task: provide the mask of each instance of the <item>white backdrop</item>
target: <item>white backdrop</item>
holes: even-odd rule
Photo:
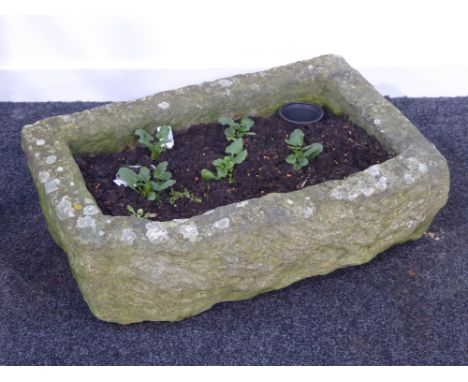
[[[352,65],[358,69],[384,94],[395,96],[447,96],[468,95],[468,25],[462,1],[426,2],[392,0],[371,2],[328,0],[319,2],[293,0],[283,1],[248,1],[238,0],[218,1],[200,0],[194,1],[172,0],[158,3],[146,12],[135,5],[137,13],[132,15],[94,16],[79,14],[55,16],[0,16],[0,101],[97,100],[120,100],[136,98],[159,91],[239,73],[258,70],[330,53],[340,54]]]

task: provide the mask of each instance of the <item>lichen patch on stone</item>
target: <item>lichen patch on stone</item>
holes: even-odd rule
[[[126,228],[122,230],[121,240],[126,243],[130,245],[132,245],[134,241],[137,237],[136,233],[129,229]]]
[[[419,172],[423,174],[427,172],[428,170],[428,169],[427,165],[423,163],[419,163],[418,168]]]
[[[75,213],[71,202],[68,197],[69,196],[64,196],[57,205],[55,209],[57,217],[62,221],[75,216]]]
[[[332,197],[338,200],[340,200],[344,199],[344,193],[342,191],[338,190],[333,190],[331,193]]]
[[[45,163],[49,165],[50,165],[56,162],[57,157],[54,155],[48,155],[45,159]]]
[[[374,176],[379,176],[380,174],[380,166],[378,165],[374,165],[372,166],[371,166],[365,170],[369,175]]]
[[[309,219],[313,214],[314,212],[314,208],[310,207],[306,207],[304,210],[304,217],[305,219]]]
[[[411,174],[405,174],[403,178],[405,183],[409,185],[414,183],[415,181],[415,180]]]
[[[426,171],[427,171],[427,165],[423,163],[417,158],[413,157],[408,157],[407,160],[408,167],[410,171],[415,171],[417,170],[423,173]]]
[[[39,181],[43,184],[44,183],[49,179],[49,175],[50,176],[48,171],[39,171],[38,176]]]
[[[36,141],[36,145],[40,146],[45,144],[45,140],[43,139],[39,139]]]
[[[53,164],[53,162],[54,164],[57,158],[55,155],[51,155],[46,157],[46,163],[49,165]]]
[[[334,199],[341,200],[355,201],[358,197],[363,195],[367,197],[373,194],[376,190],[383,191],[387,188],[387,178],[382,176],[378,178],[370,180],[365,180],[361,178],[356,178],[350,179],[348,184],[346,186],[342,185],[337,186],[331,191],[331,195]],[[372,174],[376,174],[378,170],[373,169]]]
[[[155,243],[165,241],[169,239],[168,232],[160,222],[152,222],[147,224],[146,225],[146,230],[147,228],[146,236],[150,242]]]
[[[225,230],[230,227],[230,222],[229,218],[223,218],[217,221],[213,224],[213,228],[221,230]]]
[[[351,201],[355,200],[361,194],[357,191],[359,190],[351,189],[353,190],[349,190],[349,192],[347,194],[347,199]]]
[[[382,177],[380,178],[379,178],[376,184],[376,188],[381,191],[384,191],[387,187],[387,179],[386,177]]]
[[[254,83],[252,85],[251,83],[251,88],[255,90],[256,91],[260,90],[260,86],[258,84]]]
[[[78,217],[76,224],[78,228],[95,228],[96,224],[95,219],[88,215],[84,217]]]
[[[184,239],[187,239],[191,241],[195,240],[198,237],[199,233],[196,225],[192,222],[182,225],[177,229]]]
[[[46,195],[50,193],[58,190],[58,187],[60,183],[60,180],[55,178],[45,183],[44,187]]]
[[[94,205],[88,205],[84,207],[83,212],[84,215],[95,215],[99,213],[99,209]]]
[[[172,221],[178,224],[181,224],[186,222],[190,219],[184,218],[186,219],[173,219]]]
[[[367,197],[373,194],[375,190],[374,189],[374,188],[366,186],[364,186],[361,190],[362,193]]]
[[[234,206],[237,208],[245,207],[249,202],[247,201],[243,201],[238,203]]]
[[[229,80],[225,79],[220,79],[222,80],[218,80],[218,83],[223,87],[227,87],[231,86],[233,82]]]
[[[61,166],[57,167],[56,171],[59,172],[63,172],[64,168],[63,170],[63,167],[59,167]]]
[[[160,108],[164,110],[164,109],[168,109],[170,106],[171,105],[167,102],[164,101],[158,104],[159,109]]]

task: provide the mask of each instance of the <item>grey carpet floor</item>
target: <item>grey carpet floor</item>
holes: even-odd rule
[[[268,293],[246,301],[222,303],[195,317],[176,323],[144,323],[125,326],[102,322],[93,317],[84,302],[69,269],[65,255],[49,236],[20,145],[19,134],[21,126],[49,116],[79,111],[98,105],[94,103],[0,103],[0,364],[15,365],[45,364],[54,365],[84,364],[157,365],[290,365],[385,365],[468,364],[468,98],[398,98],[391,100],[447,158],[451,173],[451,189],[448,203],[435,219],[428,233],[419,240],[392,247],[367,264],[336,271],[328,275],[306,279],[281,290]]]

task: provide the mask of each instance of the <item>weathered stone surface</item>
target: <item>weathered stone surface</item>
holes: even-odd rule
[[[449,188],[449,175],[446,161],[436,148],[394,107],[340,57],[328,55],[253,74],[242,75],[162,93],[130,102],[117,103],[74,114],[48,118],[22,129],[22,143],[50,233],[67,254],[73,274],[91,311],[102,320],[125,323],[153,320],[179,320],[206,310],[217,302],[249,298],[263,292],[284,287],[302,278],[329,273],[337,268],[364,263],[394,244],[419,238],[428,227],[435,215],[446,202]],[[283,103],[298,100],[316,102],[346,115],[377,138],[385,147],[396,155],[393,159],[339,181],[330,181],[286,194],[272,194],[219,208],[189,219],[157,222],[131,217],[114,217],[102,215],[85,183],[71,153],[117,150],[132,140],[135,128],[169,124],[177,130],[196,123],[211,122],[221,115],[237,117],[269,114]]]

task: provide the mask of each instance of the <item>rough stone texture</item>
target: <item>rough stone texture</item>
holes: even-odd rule
[[[179,320],[206,310],[217,302],[249,298],[263,292],[284,287],[303,278],[330,272],[340,267],[365,263],[393,244],[419,238],[448,198],[449,176],[446,162],[435,146],[428,142],[410,122],[340,57],[328,55],[258,73],[238,76],[161,93],[131,102],[117,103],[73,114],[48,118],[22,129],[22,142],[50,233],[68,255],[70,266],[82,293],[92,312],[102,320],[125,323],[153,320]],[[339,181],[331,181],[286,194],[274,194],[222,207],[192,218],[167,222],[151,222],[140,218],[103,216],[87,189],[71,153],[117,150],[131,141],[134,128],[168,124],[178,129],[197,123],[214,121],[221,114],[236,117],[269,114],[283,103],[297,100],[318,102],[336,112],[346,114],[356,123],[378,138],[385,147],[396,155],[393,159]]]

